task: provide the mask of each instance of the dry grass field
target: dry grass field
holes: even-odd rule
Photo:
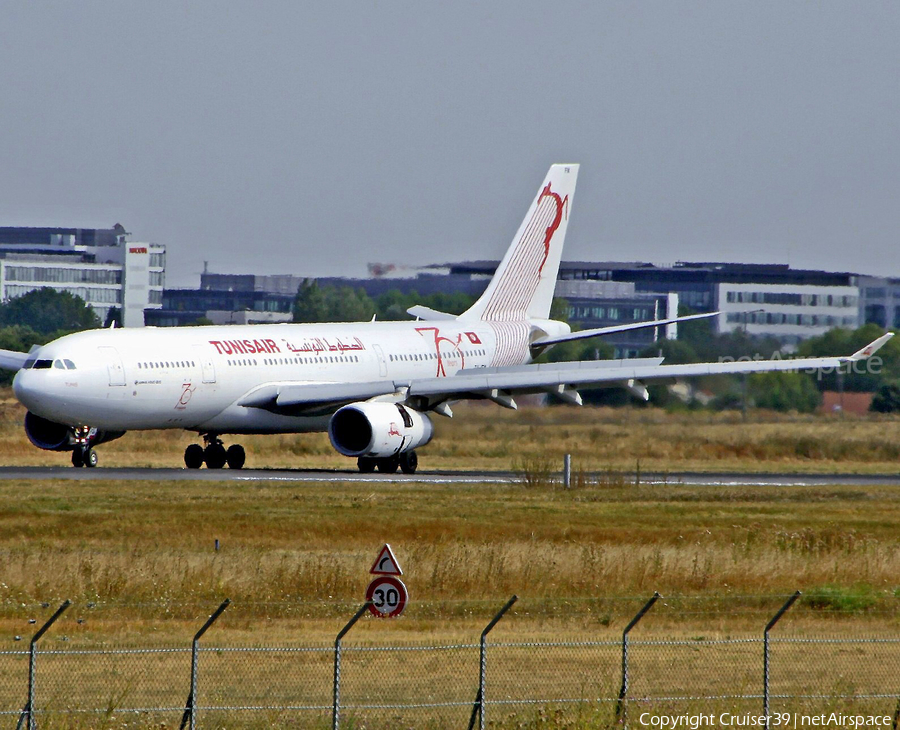
[[[419,454],[422,469],[516,469],[526,460],[538,457],[559,465],[564,454],[571,453],[577,468],[589,471],[738,471],[743,472],[900,473],[900,418],[875,415],[856,417],[782,415],[767,411],[753,412],[746,423],[734,412],[715,413],[703,412],[670,413],[636,406],[632,408],[525,407],[515,413],[492,404],[473,403],[454,406],[455,418],[434,417],[436,436]],[[353,468],[354,462],[334,452],[325,434],[226,437],[227,444],[239,440],[247,449],[247,468]],[[156,466],[181,467],[184,448],[197,438],[183,431],[128,432],[122,439],[98,447],[102,466]],[[30,445],[22,429],[24,411],[8,388],[0,391],[0,444],[3,465],[67,465],[70,454],[39,451]]]
[[[181,618],[191,622],[227,596],[236,602],[227,614],[250,631],[259,616],[321,623],[326,637],[363,594],[373,553],[386,540],[399,548],[424,626],[446,614],[465,634],[497,605],[514,592],[524,597],[518,612],[536,621],[565,616],[606,628],[624,619],[654,590],[702,603],[687,610],[669,602],[668,615],[730,615],[734,596],[769,596],[738,601],[744,610],[765,612],[795,588],[824,592],[820,602],[832,617],[846,610],[893,622],[900,580],[900,490],[892,487],[724,488],[634,484],[635,472],[719,471],[894,472],[900,458],[900,419],[795,417],[756,414],[745,424],[735,414],[672,414],[642,409],[530,408],[516,414],[493,406],[459,407],[456,419],[438,419],[438,437],[420,453],[424,469],[512,469],[523,477],[513,485],[207,483],[0,482],[0,594],[7,621],[17,622],[21,607],[67,599],[95,604],[94,614],[141,629],[132,621]],[[347,467],[351,462],[335,454],[323,434],[300,436],[244,437],[250,467]],[[178,432],[131,433],[99,448],[103,465],[176,466],[190,435]],[[5,464],[67,464],[67,454],[42,452],[29,445],[21,429],[22,410],[7,389],[0,400],[0,434]],[[567,492],[540,477],[572,452],[576,469],[600,473]]]
[[[31,634],[65,597],[75,603],[44,640],[44,648],[188,647],[191,636],[225,596],[234,601],[203,641],[209,646],[321,646],[301,667],[292,655],[206,654],[206,678],[215,677],[221,704],[237,703],[244,689],[286,692],[284,702],[329,703],[330,642],[363,599],[370,565],[383,541],[394,545],[413,599],[403,617],[393,622],[365,619],[351,632],[352,645],[474,643],[486,622],[513,592],[521,598],[491,636],[495,642],[617,641],[624,626],[655,589],[663,593],[634,638],[680,638],[686,645],[668,649],[637,675],[655,687],[683,676],[671,667],[693,666],[702,685],[757,682],[758,644],[700,648],[708,641],[757,636],[788,594],[799,588],[805,595],[778,627],[785,636],[900,636],[900,487],[700,487],[634,482],[637,471],[894,472],[900,456],[900,419],[794,418],[755,413],[746,424],[733,414],[671,414],[640,409],[524,409],[520,414],[480,405],[458,408],[455,420],[438,420],[438,437],[420,453],[424,469],[511,469],[520,476],[509,484],[199,482],[0,481],[0,651],[24,650]],[[600,677],[614,694],[619,649],[612,645],[590,649],[495,648],[493,668],[508,696],[570,692],[573,677]],[[347,659],[352,684],[361,692],[369,678],[403,666],[396,692],[429,692],[444,675],[463,678],[459,696],[469,700],[474,648],[412,657],[362,653]],[[46,656],[43,695],[80,703],[125,701],[91,696],[92,688],[131,671],[114,656],[92,661]],[[249,467],[348,467],[321,435],[245,438]],[[178,466],[189,435],[174,432],[134,434],[100,448],[102,466]],[[817,657],[796,656],[812,687],[827,669],[845,678],[896,658],[880,659],[875,645],[816,647]],[[0,430],[5,464],[67,464],[67,456],[31,448],[21,430],[22,410],[6,392],[0,404]],[[608,704],[574,720],[542,705],[498,711],[494,727],[596,727],[609,721]],[[141,660],[162,696],[184,678],[187,654],[152,654]],[[578,479],[570,491],[543,476],[571,452],[577,469],[599,474]],[[20,701],[22,661],[0,676],[0,698],[14,706]],[[214,726],[281,727],[282,719],[244,715],[240,721],[226,715]],[[288,659],[293,671],[310,671],[309,698],[300,698],[280,667]],[[151,726],[63,715],[63,728]],[[322,716],[303,727],[327,726]],[[74,675],[84,697],[72,695]],[[395,727],[390,720],[361,727]],[[171,717],[153,727],[175,727]]]
[[[91,619],[69,629],[88,638],[93,629],[133,636],[160,622],[152,631],[185,635],[226,596],[234,601],[222,624],[260,639],[261,623],[283,637],[301,629],[312,640],[326,640],[361,601],[378,546],[389,540],[396,549],[415,600],[406,619],[391,628],[399,633],[429,631],[470,636],[513,592],[523,597],[515,612],[521,623],[568,622],[574,632],[616,630],[655,589],[671,598],[654,620],[684,624],[701,615],[706,632],[732,631],[762,622],[797,587],[812,595],[801,613],[893,625],[897,620],[900,590],[900,490],[893,487],[729,488],[597,484],[568,491],[553,486],[493,485],[210,483],[0,482],[0,590],[6,634],[30,632],[24,620],[49,613],[64,597],[78,602],[79,617]]]

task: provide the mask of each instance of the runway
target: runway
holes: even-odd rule
[[[230,470],[151,468],[112,468],[78,469],[70,467],[0,467],[0,480],[26,480],[43,481],[57,479],[76,481],[200,481],[208,482],[383,483],[436,484],[514,484],[520,479],[513,472],[491,471],[421,471],[414,474],[362,474],[354,470],[270,470],[264,469]],[[641,474],[637,483],[647,485],[732,487],[879,486],[900,485],[900,473],[856,475],[838,474],[754,474],[689,472],[673,474],[651,473]],[[634,473],[611,476],[617,481],[621,478],[625,484],[633,484],[636,480]],[[604,473],[596,476],[601,483],[610,480],[610,475]]]

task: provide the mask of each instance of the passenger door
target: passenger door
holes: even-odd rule
[[[202,372],[202,383],[212,384],[216,383],[216,376],[215,367],[211,356],[202,345],[194,345],[193,348],[195,358],[200,364]]]
[[[114,347],[106,346],[97,348],[100,354],[106,364],[108,373],[109,383],[110,387],[124,387],[126,384],[124,367],[121,357],[118,352]]]

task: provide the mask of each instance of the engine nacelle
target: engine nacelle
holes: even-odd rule
[[[78,443],[74,428],[45,419],[30,412],[26,412],[24,426],[26,434],[32,444],[40,449],[58,451],[73,451]],[[124,435],[125,431],[99,431],[91,428],[87,437],[88,445],[93,446],[119,438]]]
[[[433,425],[426,415],[399,404],[376,402],[360,402],[341,407],[330,419],[328,431],[330,440],[334,448],[345,456],[382,458],[394,456],[427,444],[433,436]]]

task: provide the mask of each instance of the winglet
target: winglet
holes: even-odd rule
[[[894,336],[894,332],[888,332],[871,343],[848,357],[847,360],[852,361],[858,361],[866,359],[870,357],[876,352]]]

